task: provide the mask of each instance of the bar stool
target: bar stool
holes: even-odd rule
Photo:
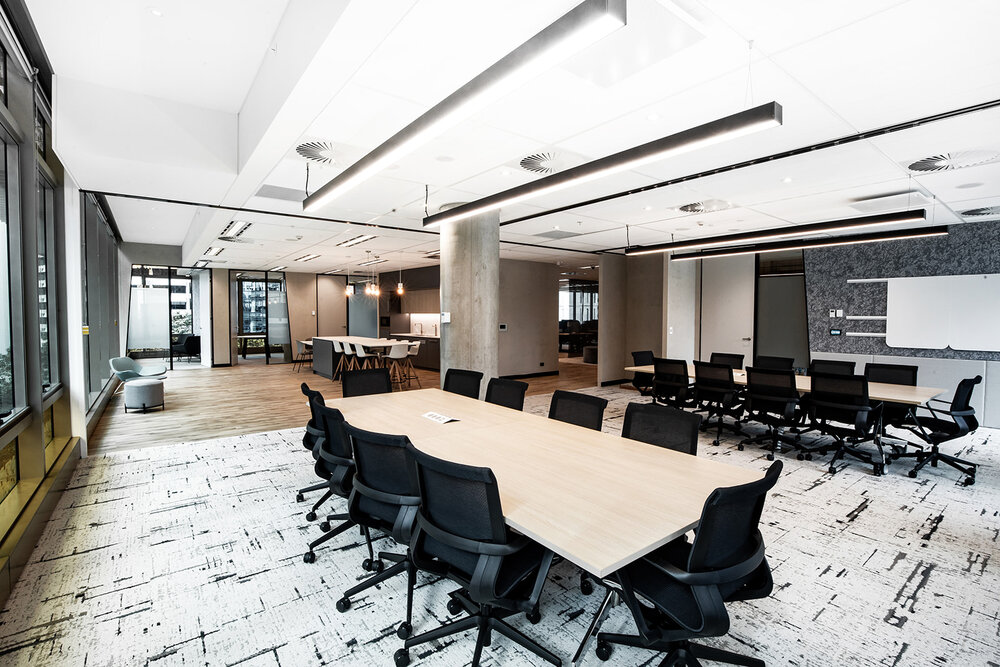
[[[342,371],[356,370],[358,367],[358,362],[350,343],[346,342],[342,343],[343,348]]]
[[[407,385],[409,388],[411,379],[416,379],[419,388],[422,388],[420,381],[412,362],[412,359],[418,355],[421,342],[419,340],[409,345],[407,356],[404,367],[406,377]]]
[[[405,365],[409,358],[407,342],[403,342],[391,345],[388,353],[384,358],[390,372],[390,379],[393,384],[398,384],[400,389],[402,389],[403,383],[408,381],[408,376],[406,372]]]
[[[379,358],[373,354],[369,354],[365,349],[363,345],[359,343],[355,343],[354,345],[357,367],[364,369],[376,368],[380,366]]]
[[[339,355],[338,363],[334,371],[332,379],[337,380],[344,369],[346,356],[342,347],[339,341],[333,340],[331,343],[333,352]]]
[[[305,341],[298,340],[296,341],[297,349],[296,357],[293,361],[293,370],[298,364],[298,369],[294,372],[299,372],[303,364],[308,361],[311,365],[312,359],[312,345],[306,345]]]

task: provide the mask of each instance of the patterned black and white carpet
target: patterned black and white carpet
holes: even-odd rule
[[[225,665],[229,666],[392,665],[392,654],[401,644],[394,631],[404,612],[405,584],[400,577],[355,599],[350,612],[339,614],[334,606],[342,591],[368,575],[359,566],[367,553],[357,532],[349,531],[319,551],[315,564],[303,563],[304,544],[319,535],[319,528],[303,519],[307,505],[294,503],[294,489],[313,483],[310,455],[300,446],[301,431],[290,430],[91,457],[82,461],[0,617],[0,664],[23,666]],[[961,486],[962,475],[948,468],[928,469],[915,480],[906,476],[907,463],[895,463],[878,479],[861,463],[849,463],[831,477],[821,461],[799,461],[784,453],[785,470],[765,509],[763,530],[777,587],[769,599],[732,605],[730,635],[710,642],[764,659],[770,665],[999,665],[1000,656],[1000,578],[996,573],[1000,521],[999,432],[983,429],[953,448],[982,464],[975,487]],[[575,568],[565,562],[554,568],[542,600],[543,621],[532,627],[521,615],[511,621],[568,661],[599,603],[600,591],[586,598],[579,592]],[[452,585],[421,576],[415,602],[415,632],[426,630],[449,618],[445,604]],[[474,637],[461,635],[411,652],[415,665],[465,665],[470,663]],[[760,449],[737,451],[733,437],[714,447],[704,435],[699,454],[761,471],[769,465]],[[500,636],[485,651],[483,665],[535,665],[538,661]],[[611,399],[604,430],[619,433],[624,407],[636,392],[612,388],[590,390]],[[609,665],[658,665],[652,652],[618,647]],[[604,628],[609,631],[635,631],[626,608],[613,608]],[[549,396],[529,397],[526,410],[545,413]],[[582,664],[598,665],[592,645]],[[343,501],[329,503],[326,511],[343,511]]]

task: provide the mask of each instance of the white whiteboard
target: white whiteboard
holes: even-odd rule
[[[907,278],[892,278],[888,280],[886,342],[891,347],[942,349],[949,347],[955,350],[974,351],[1000,351],[1000,274],[978,274],[972,275]]]

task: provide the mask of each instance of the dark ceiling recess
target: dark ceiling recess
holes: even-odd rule
[[[560,160],[558,154],[551,152],[541,152],[526,156],[521,160],[519,164],[522,169],[535,173],[546,174],[550,174],[559,170],[560,166]]]
[[[920,172],[934,172],[954,170],[979,165],[995,161],[1000,158],[1000,154],[994,151],[976,150],[958,151],[931,156],[915,161],[908,166],[908,170]]]
[[[334,148],[332,143],[324,141],[313,141],[303,143],[297,146],[296,151],[299,156],[307,160],[323,164],[332,164],[334,161]]]
[[[1000,205],[996,206],[992,206],[972,209],[964,210],[959,213],[964,217],[978,217],[995,216],[1000,215]]]

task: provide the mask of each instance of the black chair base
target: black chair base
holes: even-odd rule
[[[410,664],[409,648],[476,628],[478,632],[471,665],[475,667],[479,666],[483,648],[491,645],[494,630],[551,664],[562,665],[561,659],[507,623],[503,619],[517,611],[486,605],[478,606],[460,591],[451,594],[452,598],[448,606],[453,614],[461,608],[469,611],[471,615],[406,640],[403,648],[393,654],[396,667],[405,667]],[[527,617],[532,624],[541,620],[536,608]]]
[[[337,514],[328,516],[324,522],[320,524],[321,530],[325,531],[324,534],[309,544],[309,551],[303,557],[303,561],[307,563],[313,563],[316,559],[315,549],[326,542],[341,534],[357,524],[350,520],[348,514]],[[339,521],[344,522],[331,530],[330,521]]]
[[[708,415],[701,425],[699,430],[706,431],[714,427],[716,430],[716,436],[712,443],[719,446],[723,429],[740,436],[749,437],[749,433],[744,432],[740,425],[742,423],[738,420],[731,424],[725,421],[723,415],[709,407],[708,409]],[[742,449],[742,444],[737,448]]]
[[[733,652],[687,641],[646,643],[641,637],[630,635],[599,633],[596,654],[600,660],[605,661],[610,659],[612,652],[612,644],[616,644],[662,651],[666,651],[667,655],[660,664],[661,667],[673,667],[677,666],[700,667],[700,659],[747,667],[765,667],[765,661]]]
[[[978,464],[946,454],[940,452],[937,445],[932,445],[930,451],[921,451],[893,453],[890,457],[894,460],[901,458],[917,458],[917,464],[907,473],[909,477],[915,478],[920,470],[928,464],[936,468],[939,461],[944,463],[963,473],[967,477],[962,481],[965,486],[975,485],[975,477]]]
[[[747,438],[738,444],[738,448],[741,452],[747,444],[770,444],[765,448],[768,452],[766,459],[772,462],[775,453],[782,453],[784,449],[783,444],[789,446],[792,451],[798,451],[797,460],[812,460],[812,449],[803,445],[799,439],[785,435],[773,427],[769,426],[765,432],[757,436]]]
[[[296,502],[302,502],[306,499],[303,494],[325,489],[328,489],[329,485],[328,483],[324,481],[298,490],[296,497]]]
[[[837,473],[836,463],[848,455],[864,463],[872,465],[874,476],[881,476],[885,474],[885,466],[892,460],[886,457],[878,440],[874,441],[878,449],[877,454],[861,449],[855,446],[865,441],[856,441],[844,439],[837,439],[831,446],[819,446],[812,449],[823,455],[827,454],[830,449],[835,450],[834,455],[829,462],[828,471],[831,475]]]

